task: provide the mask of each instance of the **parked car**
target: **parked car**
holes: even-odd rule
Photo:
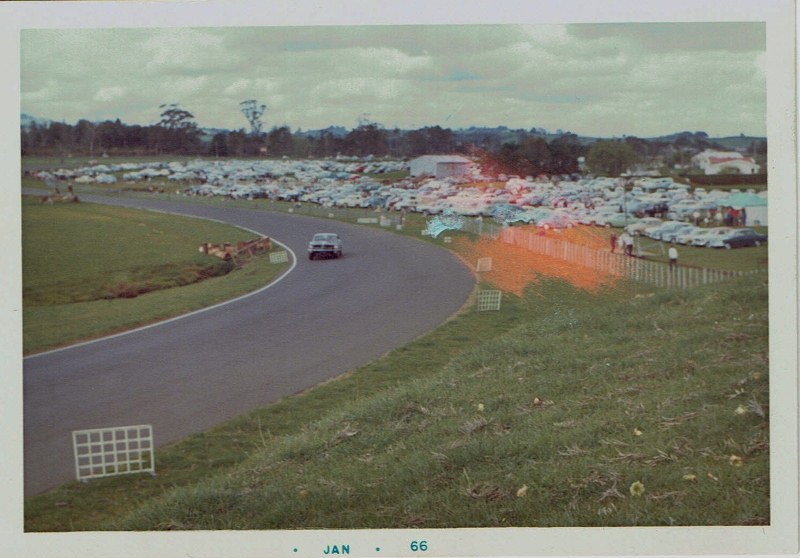
[[[721,237],[733,231],[734,229],[730,227],[714,227],[706,230],[694,236],[691,242],[692,246],[708,246],[712,239]]]
[[[673,242],[684,245],[690,245],[695,236],[702,233],[707,230],[709,230],[698,226],[690,225],[690,227],[686,229],[682,230],[676,234],[671,242]]]
[[[708,246],[716,248],[724,248],[728,249],[749,246],[759,246],[767,241],[767,236],[756,232],[753,229],[745,228],[743,229],[736,229],[726,234],[715,237],[710,240]]]
[[[640,219],[636,222],[628,225],[625,229],[628,233],[634,235],[638,235],[643,234],[646,228],[651,227],[658,226],[664,221],[658,218],[652,217],[646,217]]]
[[[649,237],[656,240],[663,240],[663,235],[684,226],[686,223],[678,221],[665,221],[658,226],[645,228],[644,234]]]
[[[698,228],[690,223],[681,222],[676,224],[674,223],[668,226],[664,226],[658,229],[656,233],[658,235],[658,239],[664,242],[674,243],[679,235]]]
[[[338,234],[332,233],[316,233],[313,237],[308,246],[308,256],[311,261],[319,256],[326,257],[335,257],[337,258],[342,256],[342,242]]]
[[[605,220],[605,226],[620,228],[633,224],[639,221],[637,217],[630,215],[626,216],[625,214],[621,213],[615,213],[610,217]]]

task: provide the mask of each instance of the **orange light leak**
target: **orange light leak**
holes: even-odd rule
[[[595,291],[601,287],[613,285],[615,281],[614,277],[577,264],[534,252],[522,247],[508,244],[500,240],[481,238],[475,241],[463,237],[454,240],[453,248],[474,267],[478,259],[486,257],[492,258],[492,269],[488,272],[481,272],[481,277],[498,289],[521,296],[525,288],[543,276],[563,279],[578,288]],[[534,226],[518,227],[523,230],[599,250],[610,250],[608,233],[589,227],[575,227],[559,231],[541,229]]]

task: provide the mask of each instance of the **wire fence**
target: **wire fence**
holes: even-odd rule
[[[561,240],[538,235],[518,228],[506,227],[499,233],[499,239],[508,244],[519,246],[536,253],[556,258],[614,276],[626,278],[650,284],[656,287],[671,288],[693,288],[748,274],[760,273],[760,271],[731,271],[674,265],[651,261],[621,253],[595,249]]]

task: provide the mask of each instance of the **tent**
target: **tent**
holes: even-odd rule
[[[735,193],[717,201],[718,207],[731,207],[735,209],[745,209],[747,216],[746,225],[751,226],[758,225],[763,226],[767,226],[768,222],[767,199],[756,194],[752,193]]]

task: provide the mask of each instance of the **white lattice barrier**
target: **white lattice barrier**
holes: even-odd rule
[[[277,263],[288,263],[288,253],[285,251],[280,251],[278,252],[274,252],[270,253],[270,263],[274,264]]]
[[[96,478],[136,473],[149,473],[155,477],[153,432],[151,424],[130,426],[72,431],[73,445],[77,480],[84,482]]]
[[[483,290],[478,292],[477,299],[477,311],[485,311],[500,310],[501,302],[501,291],[497,290]]]
[[[477,272],[488,272],[492,270],[492,257],[485,257],[483,258],[479,258],[477,262],[476,269]]]

